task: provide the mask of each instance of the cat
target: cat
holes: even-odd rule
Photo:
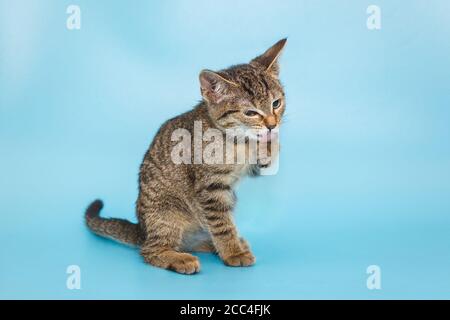
[[[172,161],[171,154],[175,143],[172,137],[174,130],[182,128],[193,134],[194,122],[201,122],[203,131],[214,127],[225,135],[226,129],[245,128],[275,130],[279,127],[286,107],[284,90],[279,78],[279,57],[288,39],[282,39],[272,46],[266,52],[245,64],[236,65],[220,71],[202,70],[199,76],[202,100],[194,109],[167,121],[161,126],[144,157],[139,174],[139,194],[136,204],[137,224],[121,219],[100,217],[100,212],[103,207],[102,200],[97,200],[90,204],[85,213],[85,217],[88,228],[98,235],[114,239],[120,242],[139,247],[144,261],[154,266],[171,270],[183,274],[193,274],[200,271],[199,259],[190,252],[212,252],[217,254],[227,266],[244,267],[253,265],[256,261],[247,242],[240,237],[234,223],[232,214],[237,200],[233,188],[241,177],[247,175],[258,175],[261,169],[271,165],[271,157],[258,159],[256,164],[245,163],[241,164],[176,164]],[[240,140],[241,145],[248,145],[250,139]],[[270,144],[270,138],[265,140]]]

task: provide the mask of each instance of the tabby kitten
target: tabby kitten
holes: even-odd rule
[[[194,135],[194,122],[201,122],[204,131],[210,128],[218,129],[225,136],[226,129],[235,128],[251,128],[271,130],[278,128],[285,109],[285,98],[283,89],[279,79],[279,68],[278,59],[287,39],[283,39],[249,63],[234,66],[218,72],[203,70],[199,75],[202,100],[194,109],[165,122],[159,130],[145,156],[140,168],[139,181],[139,194],[136,204],[138,223],[134,224],[126,220],[113,218],[102,218],[99,213],[103,206],[101,200],[96,200],[88,207],[85,215],[87,226],[96,234],[114,239],[123,243],[138,246],[145,261],[154,266],[173,270],[183,274],[199,273],[200,265],[198,258],[187,252],[216,252],[227,266],[249,266],[255,264],[255,259],[246,241],[240,237],[234,224],[232,215],[236,200],[233,188],[243,175],[256,175],[260,168],[271,164],[265,159],[258,159],[257,164],[244,163],[240,164],[175,164],[171,157],[172,150],[177,142],[173,141],[172,134],[176,129],[182,128]],[[249,144],[248,139],[234,143]]]

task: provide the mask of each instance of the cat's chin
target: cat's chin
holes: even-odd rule
[[[267,143],[278,140],[279,136],[279,135],[278,131],[267,131],[267,132],[260,134],[258,134],[258,141],[263,143]]]
[[[272,135],[269,133],[265,133],[267,134],[258,134],[258,142],[261,143],[266,143],[271,142],[272,138]]]

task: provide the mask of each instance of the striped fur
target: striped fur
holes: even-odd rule
[[[255,259],[246,241],[240,237],[233,220],[233,213],[236,203],[234,188],[242,176],[249,174],[254,175],[258,173],[258,167],[250,164],[175,164],[171,159],[171,151],[176,143],[171,140],[173,131],[180,128],[186,129],[193,135],[194,121],[201,121],[204,130],[211,128],[222,130],[225,137],[225,129],[245,126],[247,128],[263,128],[268,124],[267,117],[278,126],[285,109],[284,91],[278,79],[279,68],[277,60],[286,41],[281,40],[262,55],[247,63],[216,72],[205,70],[200,73],[200,83],[203,99],[194,109],[164,123],[159,130],[145,155],[140,167],[139,182],[139,195],[136,203],[137,225],[121,219],[99,217],[103,204],[98,199],[87,208],[85,217],[87,225],[94,233],[139,247],[142,256],[147,263],[159,267],[173,270],[180,273],[193,274],[200,270],[199,259],[188,252],[199,251],[216,252],[226,264],[232,266],[249,266],[255,263]],[[248,109],[257,110],[261,116],[249,117],[245,113]],[[272,103],[276,98],[280,100],[281,106],[275,110]]]

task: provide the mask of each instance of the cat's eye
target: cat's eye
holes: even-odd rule
[[[278,100],[274,100],[272,104],[273,109],[276,109],[280,107],[281,105],[281,99],[276,99]]]
[[[251,110],[248,110],[244,112],[245,115],[249,117],[254,117],[259,115],[259,113],[255,111]]]

